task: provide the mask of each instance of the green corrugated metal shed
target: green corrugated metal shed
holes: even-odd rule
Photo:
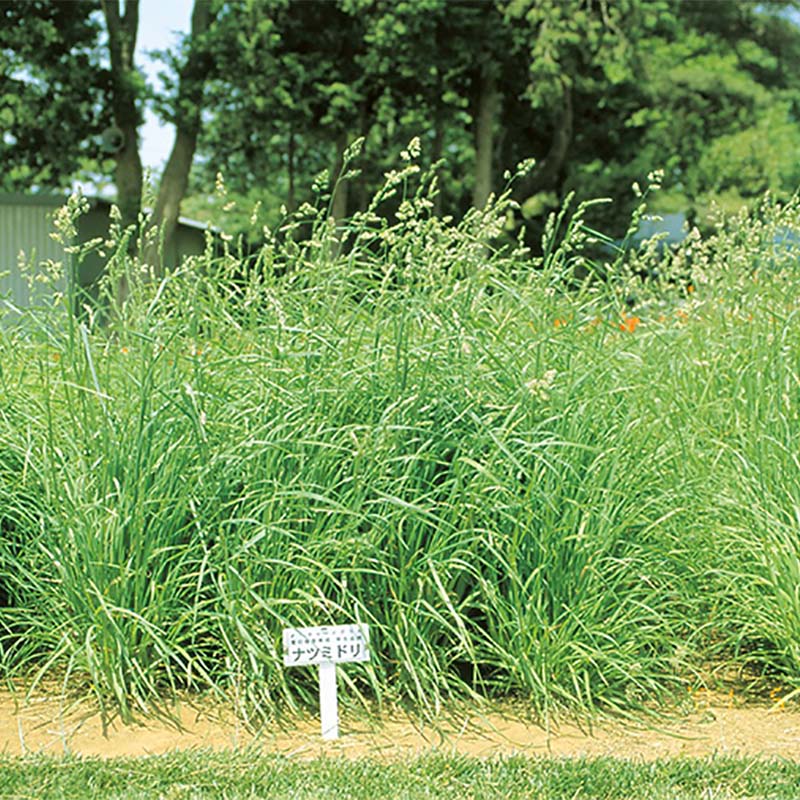
[[[54,231],[53,216],[57,209],[67,203],[64,196],[39,194],[33,195],[0,193],[0,300],[6,298],[5,307],[26,308],[43,299],[54,291],[66,292],[68,279],[75,279],[78,285],[92,295],[92,290],[104,270],[104,263],[98,254],[90,254],[80,265],[77,275],[73,275],[72,259],[50,235]],[[205,224],[181,218],[178,225],[172,251],[164,254],[164,261],[168,267],[175,267],[185,256],[201,254],[205,247]],[[88,198],[90,205],[90,211],[81,217],[78,224],[78,241],[84,242],[97,237],[105,237],[108,231],[111,202],[98,198]],[[64,277],[54,285],[35,280],[35,275],[44,271],[42,264],[48,260],[62,263]],[[31,268],[30,274],[25,274],[20,268],[20,260]]]
[[[38,265],[49,259],[64,262],[65,272],[69,266],[69,260],[61,245],[49,236],[54,230],[52,219],[54,211],[64,203],[64,198],[41,195],[0,194],[0,297],[8,295],[8,299],[14,306],[25,308],[52,289],[35,280],[29,284],[28,276],[20,269],[20,261],[33,266],[33,275],[41,271]],[[58,287],[61,292],[66,289],[66,283],[63,278]]]

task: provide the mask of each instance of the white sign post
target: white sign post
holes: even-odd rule
[[[289,666],[319,665],[319,683],[321,731],[323,739],[338,739],[338,709],[336,671],[336,663],[370,661],[368,625],[354,625],[324,626],[289,629],[283,630],[284,665]]]

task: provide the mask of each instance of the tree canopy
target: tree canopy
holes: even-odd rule
[[[582,197],[609,196],[618,201],[605,208],[605,224],[619,231],[636,199],[630,186],[656,168],[664,171],[661,211],[683,210],[702,221],[713,202],[732,209],[766,192],[785,197],[797,190],[800,173],[794,154],[800,144],[800,78],[792,66],[800,52],[800,29],[792,16],[796,3],[742,3],[737,0],[595,0],[327,0],[196,0],[191,27],[178,51],[166,55],[166,90],[149,91],[133,56],[139,19],[138,0],[31,0],[22,4],[1,0],[0,151],[6,164],[2,187],[9,191],[61,188],[82,170],[114,174],[124,221],[132,222],[142,203],[137,134],[146,102],[176,127],[175,146],[160,183],[155,220],[170,227],[183,201],[197,216],[208,212],[212,187],[219,172],[242,208],[260,202],[267,223],[310,199],[314,178],[326,169],[330,188],[338,176],[346,148],[358,137],[364,141],[359,173],[331,197],[331,214],[338,219],[364,206],[411,137],[421,137],[424,164],[438,165],[439,191],[435,212],[459,215],[503,188],[503,174],[531,156],[538,164],[515,188],[523,223],[535,226],[572,190]],[[111,160],[98,144],[98,135],[112,124],[120,130],[122,145]],[[243,214],[231,224],[245,227]]]
[[[101,23],[95,12],[100,7],[96,1],[79,4],[36,1],[19,3],[15,0],[0,0],[0,159],[4,165],[0,186],[5,191],[63,188],[82,170],[95,166],[99,154],[96,144],[101,132],[111,123],[109,71],[103,67],[100,43]]]

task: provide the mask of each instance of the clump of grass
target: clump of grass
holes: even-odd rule
[[[84,686],[127,716],[184,687],[234,693],[246,713],[315,702],[312,671],[282,669],[279,634],[287,626],[363,621],[372,625],[376,659],[345,672],[351,690],[373,702],[408,700],[434,715],[452,697],[522,696],[536,717],[646,706],[687,680],[703,657],[747,652],[790,677],[799,656],[793,564],[796,385],[796,276],[789,261],[748,273],[747,259],[763,256],[760,243],[739,243],[724,225],[708,242],[692,235],[674,268],[694,264],[693,290],[660,281],[639,287],[640,306],[632,312],[624,304],[633,272],[586,272],[586,205],[553,217],[536,262],[522,243],[501,240],[509,194],[457,223],[432,216],[432,183],[409,166],[393,175],[369,209],[338,228],[329,224],[323,205],[300,209],[250,262],[211,250],[158,279],[146,277],[128,255],[127,233],[118,234],[107,290],[126,287],[105,319],[32,311],[37,324],[1,331],[3,397],[0,403],[0,572],[3,667],[9,674],[58,675],[67,686]],[[790,210],[767,209],[764,231],[790,220]],[[382,213],[393,194],[397,214]]]

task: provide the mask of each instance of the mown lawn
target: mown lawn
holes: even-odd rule
[[[368,759],[303,761],[282,757],[263,757],[246,753],[219,753],[198,751],[137,759],[112,760],[29,758],[0,760],[0,797],[6,798],[135,800],[224,799],[310,800],[317,798],[360,800],[434,798],[438,800],[497,799],[584,800],[741,800],[753,798],[796,799],[800,790],[800,765],[743,759],[673,760],[645,764],[613,759],[555,760],[521,757],[486,760],[432,754],[397,764]]]

